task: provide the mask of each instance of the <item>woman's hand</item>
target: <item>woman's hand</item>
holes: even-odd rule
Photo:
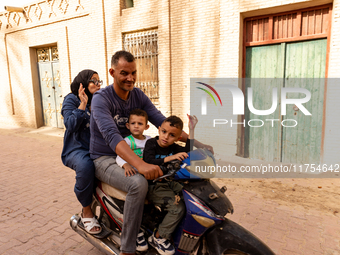
[[[88,100],[88,97],[85,92],[85,87],[84,89],[82,83],[80,83],[80,86],[78,92],[78,96],[81,101],[80,106],[79,105],[78,109],[85,110]]]

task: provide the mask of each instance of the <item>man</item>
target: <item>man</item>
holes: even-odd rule
[[[135,254],[137,236],[141,223],[144,203],[148,188],[148,183],[145,179],[152,180],[162,175],[162,172],[158,166],[149,164],[145,162],[134,153],[122,138],[131,134],[126,127],[130,111],[136,108],[146,111],[149,117],[149,121],[158,128],[166,118],[156,108],[145,94],[139,89],[134,87],[137,73],[135,59],[131,53],[124,51],[118,51],[112,56],[110,74],[114,79],[113,85],[107,87],[95,93],[92,100],[91,125],[91,133],[90,152],[96,168],[95,174],[98,179],[111,185],[128,193],[126,197],[124,208],[124,219],[121,238],[121,255]],[[126,177],[123,169],[116,164],[115,159],[117,155],[136,168],[140,173],[129,177]],[[212,151],[212,148],[195,141],[195,147],[209,147]],[[184,131],[182,135],[184,142],[187,139],[187,135]]]

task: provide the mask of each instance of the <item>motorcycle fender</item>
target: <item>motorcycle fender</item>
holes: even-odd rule
[[[208,254],[219,255],[228,250],[235,251],[240,251],[247,254],[254,255],[274,255],[275,253],[265,244],[258,238],[250,232],[241,226],[234,222],[227,219],[221,223],[217,225],[210,231],[206,235],[206,239]]]

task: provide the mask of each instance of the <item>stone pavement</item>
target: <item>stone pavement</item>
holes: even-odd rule
[[[80,212],[81,208],[73,192],[75,175],[73,171],[63,166],[60,157],[62,146],[61,130],[56,136],[45,135],[38,130],[20,128],[8,130],[0,128],[0,163],[1,167],[0,176],[0,254],[12,255],[19,254],[101,254],[100,252],[71,229],[69,225],[69,220],[72,215]],[[340,254],[340,220],[339,216],[315,210],[281,205],[277,202],[266,199],[251,190],[235,185],[228,188],[227,194],[234,206],[235,212],[230,218],[252,232],[260,238],[279,255],[311,254]],[[223,180],[219,179],[217,184],[224,185]]]

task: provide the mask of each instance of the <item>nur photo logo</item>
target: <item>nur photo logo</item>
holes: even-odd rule
[[[202,115],[206,115],[207,113],[207,100],[206,95],[202,95],[201,108],[201,113]],[[220,97],[216,90],[211,86],[202,82],[197,82],[197,83],[205,86],[211,90],[217,97],[218,98],[221,105],[222,107],[222,102]],[[199,87],[195,87],[198,89],[202,90],[208,94],[211,97],[217,107],[216,99],[215,101],[215,99],[211,92],[206,89]]]
[[[222,99],[226,102],[232,102],[232,115],[245,115],[246,117],[243,121],[237,123],[231,119],[229,120],[223,118],[213,119],[213,126],[230,123],[246,125],[247,124],[252,127],[262,127],[265,122],[270,122],[272,127],[274,127],[274,122],[280,122],[282,126],[290,127],[294,127],[298,124],[298,120],[293,118],[282,117],[287,115],[287,109],[292,108],[300,112],[305,116],[312,116],[311,112],[306,107],[307,103],[311,100],[311,93],[308,89],[299,87],[275,87],[270,85],[262,91],[258,89],[250,87],[245,88],[246,94],[238,87],[238,83],[231,85],[230,83],[218,84],[213,83],[210,85],[205,82],[195,81],[196,89],[195,93],[201,93],[201,115],[208,115],[208,104],[207,102],[208,94],[216,106],[219,106],[217,101],[219,101],[220,106],[224,108],[220,113],[230,112],[228,104],[223,106]],[[216,116],[216,110],[212,109],[210,110],[212,115]],[[287,122],[295,123],[292,125],[286,125]],[[244,113],[247,106],[248,115]],[[259,105],[259,102],[267,102]],[[254,122],[260,124],[254,126]],[[198,88],[197,84],[203,85]],[[199,92],[198,90],[204,91],[205,93]],[[251,115],[253,118],[246,118]],[[267,119],[261,116],[268,116]],[[258,119],[254,116],[259,116]],[[278,80],[274,80],[276,83]],[[266,86],[261,86],[262,88]]]

